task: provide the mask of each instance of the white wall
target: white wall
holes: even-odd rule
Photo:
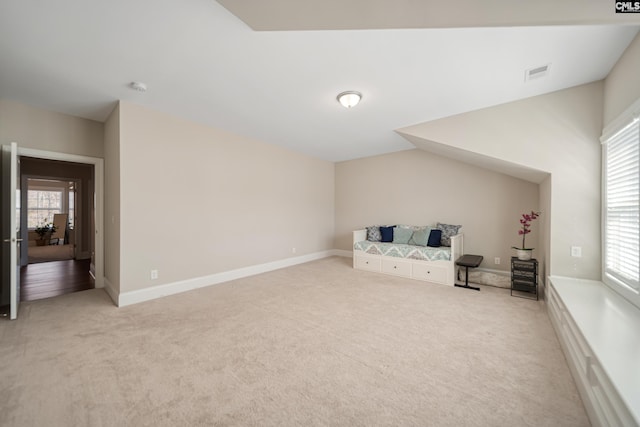
[[[600,147],[599,138],[602,128],[603,82],[597,82],[548,94],[454,116],[402,129],[403,133],[520,165],[551,173],[550,186],[541,193],[550,197],[550,201],[541,201],[540,206],[552,210],[542,215],[550,215],[547,232],[549,243],[549,263],[546,273],[598,280],[600,276]],[[582,246],[582,258],[574,258],[569,255],[571,245]]]
[[[184,120],[126,102],[120,102],[120,155],[120,211],[113,223],[120,223],[120,292],[126,292],[307,254],[333,249],[334,215],[334,163],[315,159],[278,147]],[[159,279],[152,281],[149,274],[152,269],[159,269]]]
[[[482,267],[494,269],[509,270],[509,258],[514,254],[510,247],[521,245],[521,239],[517,233],[520,226],[519,220],[522,213],[538,209],[539,198],[537,185],[532,183],[416,149],[339,163],[336,167],[336,248],[351,251],[352,239],[351,231],[372,225],[389,224],[434,225],[438,222],[463,225],[465,237],[465,253],[484,255]],[[538,224],[534,223],[532,233],[527,236],[527,246],[538,248]],[[501,265],[494,264],[494,257],[501,257]]]

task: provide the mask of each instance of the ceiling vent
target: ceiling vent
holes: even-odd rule
[[[539,79],[546,76],[549,72],[550,64],[545,65],[526,70],[525,73],[525,82],[528,81]]]

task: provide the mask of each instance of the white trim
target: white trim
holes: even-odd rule
[[[210,286],[267,272],[325,258],[336,255],[335,250],[328,250],[310,254],[237,269],[201,277],[184,280],[143,289],[120,293],[117,299],[117,306],[122,307],[139,303],[175,294]],[[109,281],[105,277],[105,283]],[[114,297],[110,292],[110,296]]]
[[[104,219],[104,159],[94,157],[26,148],[18,146],[18,155],[28,157],[88,164],[94,165],[94,176],[95,180],[94,187],[95,206],[94,210],[95,220],[95,238],[94,242],[95,260],[95,287],[100,288],[104,287]]]
[[[118,294],[114,288],[114,287],[110,281],[105,277],[104,280],[104,289],[116,306],[117,304],[118,306]]]
[[[19,285],[20,276],[18,269],[20,266],[20,254],[19,249],[20,243],[16,240],[22,236],[16,236],[16,232],[19,228],[16,219],[17,200],[16,195],[16,191],[18,187],[19,164],[18,157],[18,147],[16,142],[12,142],[8,145],[2,145],[2,159],[3,167],[8,166],[9,182],[9,189],[10,193],[9,198],[9,236],[7,236],[7,241],[10,245],[9,253],[10,265],[9,269],[10,271],[10,308],[9,319],[14,320],[17,318],[20,300]],[[7,153],[9,157],[9,164],[5,163]],[[3,170],[5,177],[8,172]]]

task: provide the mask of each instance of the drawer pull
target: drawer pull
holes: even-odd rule
[[[397,269],[397,266],[394,266],[394,269]]]

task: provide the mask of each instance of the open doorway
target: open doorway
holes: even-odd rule
[[[25,214],[28,233],[27,249],[28,255],[27,264],[76,259],[76,237],[81,237],[81,227],[77,226],[83,221],[77,221],[76,211],[80,217],[83,211],[76,208],[76,201],[81,202],[76,192],[81,186],[81,180],[43,178],[26,176],[26,186],[22,186],[22,191],[26,193],[26,205],[23,205],[21,211]]]
[[[92,257],[95,252],[94,223],[95,170],[94,165],[21,156],[20,161],[21,188],[20,201],[20,219],[23,241],[27,243],[22,245],[20,278],[21,282],[20,294],[23,301],[46,298],[72,292],[95,288]]]

